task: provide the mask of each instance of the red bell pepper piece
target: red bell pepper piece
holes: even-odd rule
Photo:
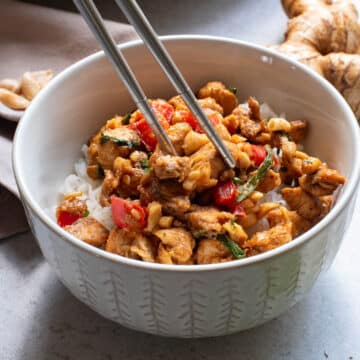
[[[177,116],[181,117],[182,121],[188,123],[194,131],[199,132],[201,131],[201,128],[197,121],[193,115],[189,110],[179,109],[181,110],[176,110],[176,112]]]
[[[165,101],[161,100],[154,100],[153,102],[152,100],[151,106],[154,111],[156,114],[157,115],[163,116],[170,125],[172,118],[174,114],[174,110],[173,106]]]
[[[136,131],[140,137],[142,142],[149,151],[154,151],[155,148],[157,143],[157,140],[155,136],[150,127],[144,118],[142,118],[136,122],[129,125],[129,128]]]
[[[251,151],[250,158],[253,162],[256,167],[260,166],[260,165],[264,160],[266,157],[267,153],[265,147],[261,145],[251,145]]]
[[[136,115],[136,121],[129,125],[130,129],[137,131],[142,141],[146,148],[150,151],[154,151],[157,143],[157,140],[153,132],[145,119],[139,111]],[[169,124],[171,120],[174,113],[174,110],[172,106],[164,101],[156,100],[151,103],[151,105],[161,124],[164,129],[168,129],[170,125]]]
[[[214,200],[216,205],[220,206],[231,207],[236,203],[237,191],[235,184],[230,180],[224,182],[222,182],[216,185],[214,189]]]
[[[220,122],[219,113],[209,108],[208,108],[203,109],[203,110],[209,119],[211,123],[214,127],[218,125]],[[200,132],[202,132],[203,134],[203,132],[202,128]]]
[[[242,218],[246,216],[246,213],[241,203],[236,202],[230,209],[231,212],[238,217]]]
[[[82,216],[76,213],[73,213],[65,211],[60,211],[57,215],[57,222],[59,226],[64,227],[70,225],[71,225],[76,221],[82,217]]]
[[[123,199],[115,196],[112,196],[111,200],[112,214],[113,219],[116,226],[120,228],[126,228],[130,230],[139,230],[143,229],[146,225],[146,209],[143,207],[132,201]]]
[[[187,123],[191,126],[193,130],[199,133],[204,133],[200,125],[196,119],[193,115],[189,110],[188,110],[181,109],[176,111],[177,115],[181,117],[183,122]],[[220,121],[217,113],[211,109],[207,108],[203,109],[205,113],[208,117],[213,126],[219,125]]]

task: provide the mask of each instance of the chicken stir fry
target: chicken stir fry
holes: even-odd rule
[[[246,105],[237,103],[236,89],[227,87],[219,81],[212,81],[198,91],[199,103],[233,156],[236,163],[235,169],[229,169],[205,134],[180,96],[173,97],[168,101],[157,99],[149,102],[178,152],[178,157],[163,152],[145,119],[139,110],[124,116],[116,116],[108,121],[89,142],[87,152],[87,176],[93,180],[101,181],[98,202],[105,209],[111,209],[114,226],[110,228],[88,210],[86,198],[80,193],[68,193],[57,207],[57,219],[60,226],[83,241],[112,253],[134,259],[165,264],[203,264],[224,262],[256,255],[273,249],[289,242],[316,224],[329,212],[334,200],[334,192],[346,181],[345,177],[319,159],[304,152],[299,144],[304,140],[308,129],[307,121],[296,119],[291,121],[277,117],[263,118],[259,103],[251,96]]]

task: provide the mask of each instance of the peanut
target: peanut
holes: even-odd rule
[[[0,102],[1,102],[8,107],[15,110],[24,110],[28,107],[29,103],[29,101],[23,97],[15,93],[3,88],[0,88]]]
[[[291,129],[291,124],[286,120],[282,118],[271,118],[267,124],[268,130],[272,132],[279,131],[289,132]]]
[[[26,72],[23,74],[21,86],[21,91],[25,98],[31,101],[46,84],[51,80],[53,76],[53,72],[50,70],[42,70],[44,71],[30,72]]]
[[[0,81],[0,88],[6,89],[14,93],[19,94],[21,86],[19,81],[15,79],[4,79]]]

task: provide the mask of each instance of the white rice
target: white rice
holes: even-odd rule
[[[277,115],[269,105],[265,103],[264,103],[260,105],[260,112],[261,116],[265,118],[265,120],[269,120],[271,118],[277,117]]]
[[[282,196],[280,192],[281,188],[281,186],[280,186],[265,194],[264,194],[263,198],[258,202],[260,203],[271,202],[280,204],[282,206],[287,208],[288,207],[286,202]]]

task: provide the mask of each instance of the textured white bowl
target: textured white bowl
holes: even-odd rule
[[[348,179],[339,199],[329,215],[309,231],[287,245],[255,257],[221,264],[186,266],[172,266],[135,261],[102,251],[75,238],[56,225],[44,210],[56,203],[58,189],[80,155],[80,147],[106,120],[116,113],[124,113],[135,107],[123,85],[102,53],[95,54],[75,64],[56,77],[29,107],[20,123],[15,137],[13,158],[16,178],[30,224],[45,257],[66,287],[79,299],[105,317],[131,328],[154,334],[181,337],[199,337],[223,335],[256,326],[281,314],[309,292],[320,273],[329,266],[335,257],[352,214],[359,177],[359,130],[354,116],[343,98],[324,80],[304,67],[264,48],[234,40],[194,36],[164,37],[167,47],[189,83],[195,89],[209,80],[222,80],[230,86],[237,86],[239,99],[244,100],[250,95],[270,104],[278,113],[285,112],[289,119],[303,118],[309,120],[311,128],[306,145],[307,150],[339,169]],[[169,97],[176,94],[151,56],[140,42],[131,42],[121,47],[149,97]]]

